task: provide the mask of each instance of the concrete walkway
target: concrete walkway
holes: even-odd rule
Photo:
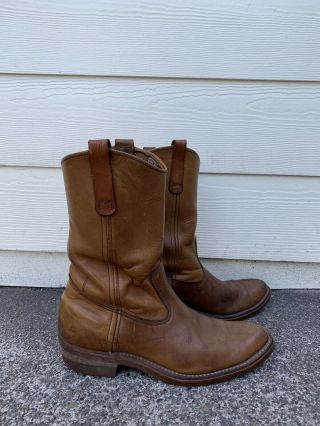
[[[216,385],[199,388],[183,388],[164,384],[134,370],[122,369],[115,379],[84,377],[70,371],[63,364],[59,354],[56,332],[56,315],[61,291],[49,289],[2,288],[0,294],[0,426],[39,425],[182,425],[219,425],[223,426],[246,425],[320,425],[320,291],[274,291],[270,302],[263,312],[253,319],[269,328],[275,338],[276,348],[272,357],[259,369],[242,378]]]

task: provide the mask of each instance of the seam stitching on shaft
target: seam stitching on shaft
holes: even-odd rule
[[[180,194],[177,194],[177,203],[176,222],[176,236],[177,242],[176,257],[175,262],[178,263],[179,256],[180,250],[179,231],[179,219],[180,205],[180,201],[181,199]],[[175,266],[175,270],[177,269]]]
[[[115,338],[114,337],[113,351],[116,351],[118,346],[118,342],[119,330],[121,318],[120,312],[117,311],[117,320],[115,332],[114,334]]]
[[[170,233],[171,247],[169,261],[169,266],[172,266],[172,270],[173,272],[174,253],[174,212],[174,202],[172,202],[171,208],[171,212],[170,229]],[[171,193],[168,197],[172,197]],[[173,277],[173,273],[172,271],[172,275]]]
[[[110,322],[107,335],[107,349],[109,352],[110,348],[110,343],[109,345],[110,340],[109,337],[112,324],[114,311],[111,311],[111,315]]]
[[[176,232],[177,222],[177,195],[174,195],[175,200],[174,203],[174,213],[173,217],[174,221],[173,235],[174,239],[173,260],[173,279],[176,279],[176,268],[177,242],[177,236]]]
[[[153,276],[154,270],[151,276],[151,284],[155,291],[166,308],[167,312],[167,316],[163,319],[159,320],[152,320],[143,318],[136,316],[129,312],[121,308],[116,309],[113,305],[107,305],[99,303],[94,300],[88,295],[84,298],[96,306],[100,309],[106,310],[111,313],[117,311],[122,315],[131,320],[137,321],[137,322],[145,324],[154,326],[155,325],[161,325],[165,323],[169,320],[171,315],[171,311],[170,306],[166,303],[164,294],[163,296],[157,285],[155,285]],[[70,275],[70,283],[74,289],[76,291],[83,297],[84,297],[74,282]]]

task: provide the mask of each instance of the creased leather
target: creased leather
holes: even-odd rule
[[[70,222],[69,247],[70,266],[70,278],[62,297],[59,312],[60,333],[67,342],[83,348],[112,352],[121,352],[142,357],[157,364],[161,368],[167,368],[180,373],[193,374],[209,373],[233,366],[245,361],[262,349],[270,337],[262,327],[254,324],[236,322],[230,323],[203,315],[187,307],[177,296],[168,282],[161,260],[164,240],[166,167],[155,155],[134,149],[134,155],[115,150],[110,152],[112,174],[117,210],[111,217],[102,216],[95,210],[95,200],[88,155],[87,151],[67,156],[62,164]]]
[[[223,315],[240,312],[258,304],[264,297],[269,289],[262,280],[252,279],[225,281],[221,281],[206,270],[202,265],[197,254],[195,236],[197,221],[197,190],[200,160],[196,152],[187,148],[184,157],[184,168],[183,191],[175,195],[170,189],[170,181],[167,181],[165,230],[163,260],[165,269],[174,290],[183,302],[193,308],[206,313]],[[174,166],[174,146],[151,149],[166,165],[169,172]]]
[[[134,314],[138,313],[142,318],[158,320],[166,316],[167,312],[150,282],[149,274],[161,256],[163,246],[164,196],[165,168],[160,169],[146,164],[132,156],[122,152],[112,150],[110,157],[113,174],[114,191],[117,202],[117,212],[111,217],[105,217],[98,214],[95,209],[95,200],[88,155],[73,156],[62,163],[62,166],[67,194],[68,207],[70,220],[69,249],[72,265],[70,274],[79,289],[83,283],[78,281],[75,271],[79,270],[87,281],[84,292],[97,301],[103,300],[106,304],[119,305]],[[137,201],[136,190],[146,194]],[[149,195],[150,187],[155,190]],[[137,297],[142,293],[143,297]]]

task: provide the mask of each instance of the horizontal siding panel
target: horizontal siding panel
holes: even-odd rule
[[[257,261],[232,260],[212,259],[203,259],[203,262],[208,269],[218,277],[224,280],[240,278],[258,277],[266,281],[272,289],[320,289],[320,263],[312,263],[275,262]],[[28,252],[13,251],[0,251],[0,286],[45,287],[64,287],[67,280],[69,261],[65,253]]]
[[[41,169],[0,167],[0,249],[21,250],[56,251],[66,251],[66,245],[68,229],[67,211],[66,206],[62,174],[60,169]]]
[[[309,177],[252,176],[230,175],[201,175],[199,193],[199,215],[198,238],[199,252],[202,257],[229,259],[251,259],[305,262],[320,262],[320,179]],[[0,249],[35,251],[65,251],[68,227],[67,215],[61,171],[57,169],[8,168],[3,166],[0,170]]]
[[[0,4],[1,25],[0,34],[0,73],[42,73],[65,74],[180,77],[296,80],[318,80],[320,73],[319,46],[320,38],[320,3],[315,0],[300,1],[296,0],[240,1],[181,0],[174,2],[167,0],[139,0],[134,2],[125,0],[119,2],[100,0],[70,2],[42,0],[19,0],[13,2],[5,1]]]
[[[205,175],[200,178],[199,195],[199,223],[198,230],[201,256],[214,258],[274,260],[281,261],[301,261],[320,262],[320,178],[309,178],[270,176]]]
[[[198,150],[201,157],[201,171],[208,173],[266,174],[289,175],[320,175],[320,83],[259,83],[198,81],[65,77],[23,76],[0,76],[0,136],[0,164],[7,165],[52,167],[58,166],[63,155],[82,149],[87,139],[97,137],[134,137],[140,146],[160,145],[169,144],[172,138],[188,138],[190,146]]]

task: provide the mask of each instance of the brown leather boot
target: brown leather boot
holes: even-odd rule
[[[168,169],[168,174],[166,198],[165,240],[164,245],[163,262],[169,281],[176,293],[184,303],[197,310],[227,320],[242,319],[256,313],[266,304],[270,297],[270,289],[263,281],[255,279],[232,280],[222,282],[203,267],[197,254],[195,234],[197,219],[197,186],[200,160],[196,152],[187,148],[185,140],[173,141],[171,146],[160,148],[144,148],[154,153],[164,162]]]
[[[251,323],[227,322],[206,316],[191,309],[181,302],[168,283],[162,263],[166,167],[155,155],[131,147],[121,150],[111,149],[109,141],[89,141],[89,151],[72,154],[62,159],[62,165],[68,204],[70,227],[68,251],[71,262],[69,281],[62,296],[59,315],[59,338],[64,360],[68,366],[81,373],[93,375],[112,377],[116,375],[117,366],[122,365],[140,369],[167,382],[182,385],[204,385],[238,376],[252,370],[269,356],[273,348],[272,338],[261,326]]]

